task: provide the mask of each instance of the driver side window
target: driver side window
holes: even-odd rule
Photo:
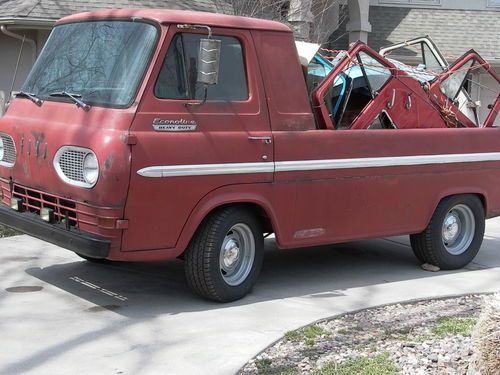
[[[203,98],[204,92],[203,87],[197,83],[197,66],[200,40],[206,36],[201,34],[189,33],[178,33],[174,37],[170,45],[154,89],[156,97],[164,99],[190,100]],[[229,101],[246,101],[249,96],[242,47],[238,39],[226,36],[216,36],[221,42],[221,61],[218,84],[208,86],[208,100]]]

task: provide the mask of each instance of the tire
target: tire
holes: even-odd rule
[[[109,263],[110,263],[110,261],[106,259],[98,258],[94,258],[83,255],[75,252],[75,254],[84,259],[92,263],[102,264]]]
[[[423,263],[429,263],[445,270],[452,270],[462,268],[471,262],[477,254],[482,244],[485,228],[485,212],[481,201],[476,195],[458,195],[445,198],[438,205],[427,228],[422,233],[410,235],[411,246],[417,258]]]
[[[230,302],[240,299],[250,292],[260,272],[263,260],[263,248],[264,244],[261,226],[255,215],[241,207],[229,207],[218,210],[205,219],[198,229],[185,252],[184,263],[185,274],[188,284],[193,291],[202,297],[219,302]]]

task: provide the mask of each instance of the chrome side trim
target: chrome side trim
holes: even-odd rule
[[[268,162],[246,163],[230,163],[164,166],[154,166],[141,169],[137,172],[140,176],[153,178],[166,177],[193,176],[239,174],[262,173],[285,172],[317,170],[327,170],[407,166],[413,166],[435,164],[446,164],[480,162],[496,161],[500,161],[500,152],[493,152],[490,153],[450,154],[383,157],[361,158],[313,160],[279,161],[274,163]]]
[[[150,177],[154,178],[165,177],[195,176],[214,175],[240,174],[261,173],[274,173],[274,163],[266,162],[258,162],[256,163],[234,163],[212,164],[185,165],[171,166],[158,166],[146,167],[136,172],[143,177]]]
[[[315,160],[287,161],[276,162],[276,172],[304,171],[309,170],[321,170],[340,169],[363,168],[388,167],[409,166],[436,164],[468,163],[475,162],[500,161],[500,152],[492,153],[453,154],[431,155],[404,156],[390,157],[359,158],[345,159]]]

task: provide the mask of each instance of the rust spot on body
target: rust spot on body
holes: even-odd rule
[[[36,142],[40,143],[44,142],[45,138],[45,133],[36,131],[33,131],[31,132],[33,136],[34,137]]]
[[[106,160],[104,165],[106,169],[107,170],[111,169],[113,161],[113,156],[111,155],[109,155]]]

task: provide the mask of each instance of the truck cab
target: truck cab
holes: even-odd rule
[[[278,247],[283,249],[402,234],[411,234],[418,259],[452,270],[470,262],[481,246],[485,218],[500,215],[500,131],[492,128],[450,127],[426,87],[364,44],[356,43],[344,57],[337,59],[326,76],[312,87],[299,58],[290,28],[277,22],[206,13],[162,10],[112,10],[73,15],[59,20],[22,88],[0,121],[0,222],[65,248],[91,261],[156,261],[183,257],[188,285],[202,297],[225,302],[241,298],[252,289],[263,261],[263,237],[274,232]],[[421,240],[436,232],[435,226],[440,228],[433,243]]]

